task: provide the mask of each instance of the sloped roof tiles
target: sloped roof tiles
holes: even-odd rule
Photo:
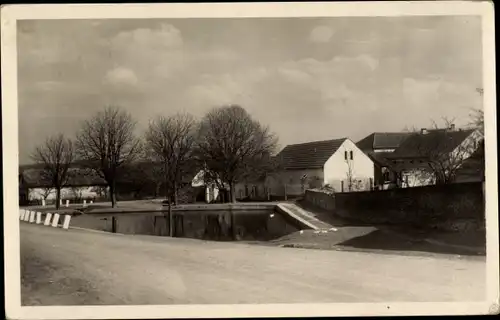
[[[325,163],[340,147],[347,138],[342,138],[340,139],[336,139],[288,145],[278,154],[279,161],[281,162],[281,166],[285,169],[314,169],[323,168]]]

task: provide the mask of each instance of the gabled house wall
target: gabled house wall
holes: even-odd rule
[[[372,160],[350,140],[346,139],[341,146],[326,162],[324,166],[324,184],[327,184],[334,188],[337,192],[348,191],[348,179],[354,179],[359,182],[358,189],[369,190],[374,177],[374,164]]]

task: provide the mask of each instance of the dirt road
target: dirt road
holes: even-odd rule
[[[21,223],[22,305],[110,305],[131,304],[278,303],[311,302],[335,302],[464,301],[483,300],[485,292],[485,260],[480,258],[460,258],[453,256],[422,257],[270,247],[237,243],[220,243],[186,239],[108,234],[78,230],[65,230]]]

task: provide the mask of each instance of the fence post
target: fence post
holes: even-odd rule
[[[344,182],[345,181],[341,180],[341,192],[344,192]]]
[[[35,221],[35,217],[36,213],[33,211],[31,211],[29,221],[29,223],[34,223]]]
[[[50,222],[52,217],[52,213],[46,213],[45,222],[44,220],[44,225],[46,226],[50,225]]]
[[[116,219],[113,215],[112,217],[112,221],[111,219],[112,225],[112,233],[116,233]]]
[[[287,201],[287,185],[285,182],[284,187],[284,200]]]
[[[60,215],[58,213],[54,214],[54,215],[52,223],[52,227],[56,227],[58,226],[59,220]]]
[[[42,214],[41,212],[37,212],[36,215],[36,224],[40,224],[41,222],[41,218]]]
[[[64,221],[63,224],[63,229],[69,229],[70,219],[71,221],[71,215],[65,215]]]

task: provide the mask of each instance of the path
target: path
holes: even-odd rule
[[[208,242],[197,240],[143,236],[133,236],[90,232],[79,230],[66,230],[21,223],[22,299],[23,305],[91,305],[142,304],[267,303],[322,302],[449,301],[484,300],[485,282],[485,261],[480,259],[462,259],[454,257],[419,257],[362,253],[279,248],[235,243]]]

